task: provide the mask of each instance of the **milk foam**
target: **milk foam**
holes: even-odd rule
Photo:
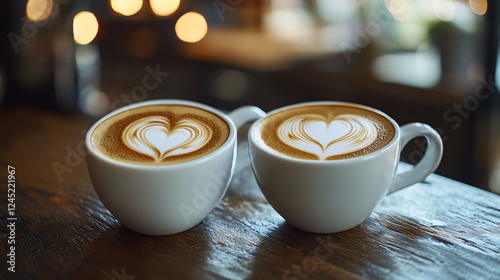
[[[204,123],[195,119],[184,119],[180,120],[173,125],[168,118],[160,116],[149,116],[137,120],[129,124],[122,132],[122,140],[125,146],[137,152],[152,157],[157,163],[168,157],[178,155],[187,154],[198,150],[208,144],[213,135],[212,129]]]
[[[372,145],[378,139],[379,129],[376,123],[369,119],[360,115],[348,114],[342,114],[330,119],[322,115],[309,113],[292,117],[282,122],[277,131],[277,136],[280,141],[289,146],[302,151],[316,155],[321,161],[332,156],[350,153],[362,150]]]

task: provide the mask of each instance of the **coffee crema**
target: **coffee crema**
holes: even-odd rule
[[[375,112],[356,105],[336,104],[320,104],[316,105],[306,105],[285,109],[268,115],[256,125],[253,133],[261,144],[273,151],[286,156],[303,159],[318,160],[331,160],[351,158],[369,154],[387,145],[394,137],[395,129],[391,122],[385,117]]]
[[[93,148],[106,157],[122,162],[146,165],[165,165],[184,162],[199,158],[212,152],[221,146],[229,137],[229,125],[218,115],[202,109],[186,105],[153,105],[135,108],[113,115],[99,124],[91,135],[91,141]]]

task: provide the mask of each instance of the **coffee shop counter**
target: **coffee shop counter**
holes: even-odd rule
[[[3,186],[0,190],[0,210],[2,221],[5,225],[0,233],[1,247],[0,261],[5,264],[0,272],[0,279],[362,279],[499,279],[500,271],[500,196],[433,174],[423,183],[417,184],[386,197],[371,216],[355,228],[335,234],[313,234],[295,228],[287,224],[266,201],[257,185],[250,168],[245,133],[247,126],[240,130],[236,171],[225,197],[201,223],[189,230],[175,235],[155,237],[138,234],[122,226],[104,207],[95,192],[88,176],[84,155],[84,133],[97,119],[79,115],[67,115],[21,107],[11,107],[0,110],[0,164],[4,170],[0,175]]]

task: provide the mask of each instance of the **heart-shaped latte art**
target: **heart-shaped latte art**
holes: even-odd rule
[[[332,156],[345,154],[359,151],[370,146],[377,139],[378,133],[377,124],[367,118],[358,115],[348,114],[339,115],[331,119],[319,114],[303,114],[288,119],[281,123],[277,130],[278,137],[283,143],[293,148],[315,155],[321,160],[325,159]]]
[[[212,137],[212,131],[209,126],[204,123],[194,119],[184,119],[172,124],[168,118],[160,116],[152,116],[139,119],[129,124],[122,132],[122,142],[129,148],[137,152],[152,157],[157,163],[170,156],[186,154],[196,151],[206,145]]]

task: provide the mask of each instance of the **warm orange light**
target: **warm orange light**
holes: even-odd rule
[[[150,0],[150,4],[153,12],[154,13],[158,16],[167,16],[175,12],[178,8],[180,4],[180,0]]]
[[[90,43],[94,39],[97,34],[98,30],[98,23],[97,19],[93,13],[87,11],[83,11],[76,14],[73,20],[73,34],[75,42],[79,44],[84,45]]]
[[[141,8],[143,4],[143,0],[110,0],[110,5],[113,11],[114,11],[125,16],[130,16],[138,12]]]
[[[487,2],[487,0],[469,0],[469,4],[473,12],[479,15],[483,15],[486,13],[488,5]]]
[[[42,21],[48,18],[52,11],[53,7],[53,0],[28,0],[27,4],[26,5],[26,16],[30,21],[35,22]]]
[[[179,18],[175,26],[175,30],[178,37],[182,41],[194,43],[202,39],[205,35],[208,29],[207,24],[205,18],[201,14],[194,12],[188,12]]]

